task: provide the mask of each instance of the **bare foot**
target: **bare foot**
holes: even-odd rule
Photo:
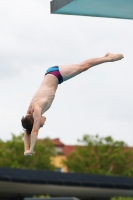
[[[118,54],[106,53],[105,57],[107,58],[109,62],[117,61],[123,59],[125,57],[121,54]]]

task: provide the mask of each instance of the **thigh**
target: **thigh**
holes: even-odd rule
[[[71,64],[73,65],[69,65],[59,66],[59,70],[63,78],[63,81],[65,81],[71,78],[72,78],[77,75],[81,73],[83,71],[81,70],[82,68],[80,64]]]

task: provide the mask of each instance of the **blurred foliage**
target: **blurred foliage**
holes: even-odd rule
[[[13,133],[12,135],[12,139],[5,142],[4,143],[1,139],[0,142],[0,166],[2,167],[21,168],[35,169],[44,170],[44,169],[51,170],[55,170],[55,166],[51,164],[51,156],[53,156],[57,153],[55,153],[55,149],[53,143],[47,138],[38,142],[36,146],[35,147],[35,151],[36,153],[32,156],[25,157],[24,155],[24,151],[23,132],[21,135],[17,136],[16,137]]]
[[[50,198],[50,196],[48,195],[40,195],[38,196],[34,195],[33,198]]]
[[[66,165],[71,172],[83,173],[96,174],[123,176],[133,177],[133,149],[129,148],[123,141],[115,141],[109,136],[110,137],[100,138],[98,135],[94,136],[89,135],[85,135],[84,134],[83,139],[77,141],[81,144],[77,146],[76,145],[76,150],[71,153],[68,157],[66,161],[63,161],[64,165]]]
[[[130,197],[114,197],[110,199],[113,200],[133,200],[133,196],[132,198]]]

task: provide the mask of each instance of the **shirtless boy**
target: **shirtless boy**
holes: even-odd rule
[[[58,85],[67,80],[83,72],[96,65],[102,64],[103,63],[116,61],[120,60],[125,57],[121,54],[114,54],[108,53],[104,56],[99,58],[92,58],[84,61],[78,64],[67,65],[63,66],[57,66],[49,68],[46,72],[43,80],[39,88],[34,95],[32,99],[25,117],[22,117],[21,121],[22,125],[25,130],[24,137],[24,148],[25,150],[24,155],[27,156],[32,156],[33,153],[34,155],[34,147],[36,143],[39,129],[43,126],[46,120],[46,117],[42,116],[51,106],[52,102],[53,102]]]

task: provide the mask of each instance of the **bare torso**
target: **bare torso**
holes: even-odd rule
[[[47,111],[50,107],[54,99],[56,90],[58,86],[58,80],[54,75],[48,74],[44,77],[44,78],[39,88],[34,95],[31,102],[27,112],[27,114],[33,114],[35,108],[39,107],[40,110],[41,108],[41,114],[42,114]],[[79,70],[79,65],[73,64],[75,65],[71,65],[59,66],[59,68],[60,72],[63,78],[63,81],[65,81],[71,78],[80,73]]]
[[[44,78],[39,88],[34,95],[31,101],[30,105],[28,109],[27,114],[32,114],[37,106],[38,107],[41,109],[41,114],[42,114],[47,111],[50,107],[54,99],[57,87],[58,87],[58,81],[56,77],[50,74],[49,74],[45,76],[44,77]]]

